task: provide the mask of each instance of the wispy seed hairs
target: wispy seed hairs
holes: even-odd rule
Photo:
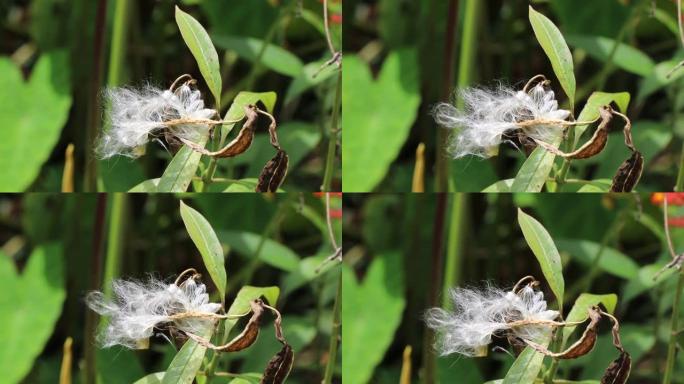
[[[215,122],[210,119],[218,113],[213,109],[204,108],[204,102],[200,91],[193,88],[194,80],[190,80],[174,89],[175,84],[169,90],[164,90],[148,85],[140,89],[125,87],[110,88],[104,91],[104,95],[106,102],[110,107],[108,119],[110,123],[110,127],[100,138],[96,151],[101,158],[108,158],[118,154],[130,157],[138,157],[138,149],[166,129],[174,136],[193,141],[197,140],[200,134],[206,133]]]
[[[559,316],[559,312],[547,309],[547,303],[542,292],[535,290],[536,281],[519,288],[526,279],[524,279],[509,292],[492,285],[487,285],[482,288],[455,288],[449,291],[454,309],[449,311],[441,308],[431,308],[426,312],[425,319],[427,326],[435,330],[437,334],[435,346],[438,353],[443,356],[456,353],[471,357],[485,355],[493,336],[506,336],[510,335],[527,340],[536,340],[551,327],[560,324],[553,321]]]
[[[116,280],[112,283],[113,299],[107,299],[102,292],[97,291],[89,293],[86,298],[87,305],[100,315],[109,317],[109,323],[98,336],[98,341],[105,347],[120,345],[133,349],[139,349],[153,334],[155,327],[167,324],[185,332],[201,334],[214,325],[215,320],[221,316],[217,314],[221,307],[220,303],[211,303],[204,284],[196,282],[197,274],[178,284],[182,274],[176,282],[169,284],[152,277],[145,281],[131,280]]]
[[[567,125],[566,119],[570,116],[570,111],[558,108],[558,102],[553,91],[548,87],[548,82],[541,75],[533,77],[522,90],[517,91],[510,87],[502,85],[494,88],[468,88],[458,91],[457,96],[464,101],[464,110],[460,111],[451,103],[438,103],[432,111],[435,120],[440,126],[455,130],[446,149],[455,158],[471,155],[483,157],[491,157],[502,142],[510,142],[514,134],[520,129],[529,138],[549,142],[558,132],[559,127]],[[531,88],[531,84],[539,78],[543,79]]]

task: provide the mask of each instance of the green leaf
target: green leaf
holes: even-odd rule
[[[521,209],[518,209],[518,221],[526,241],[536,257],[549,286],[555,295],[559,304],[559,308],[563,308],[564,280],[562,273],[562,266],[560,256],[552,238],[542,224],[532,217],[523,212]]]
[[[222,89],[222,82],[220,74],[218,55],[207,32],[198,21],[188,14],[176,7],[175,14],[175,19],[184,40],[195,59],[208,87],[214,96],[216,101],[216,105],[220,105],[220,101]]]
[[[511,188],[514,182],[514,179],[507,179],[503,180],[500,180],[482,190],[482,192],[487,193],[497,193],[504,192],[509,193],[511,192]]]
[[[284,103],[287,104],[294,100],[298,96],[317,85],[322,83],[326,80],[331,78],[338,70],[333,64],[322,68],[325,63],[328,59],[324,59],[304,65],[303,69],[301,74],[294,78],[287,90]]]
[[[530,6],[529,9],[529,20],[539,43],[549,59],[553,69],[562,87],[569,98],[571,106],[574,105],[574,101],[576,88],[576,83],[573,70],[573,63],[571,53],[559,29],[545,16],[537,12]]]
[[[158,373],[154,373],[147,375],[136,381],[132,384],[162,384],[162,381],[165,374],[165,372],[156,372]]]
[[[238,193],[254,193],[255,190],[258,183],[258,178],[246,178],[232,181],[227,185],[227,187],[225,183],[220,183],[216,182],[210,185],[205,191],[208,192]],[[285,192],[283,189],[279,188],[276,192],[280,193]]]
[[[577,190],[577,193],[605,193],[609,192],[612,184],[612,179],[598,179],[594,180],[588,181]]]
[[[148,375],[139,379],[139,380],[133,383],[134,384],[162,384],[162,379],[163,381],[165,372],[159,372],[155,373],[151,373]]]
[[[302,73],[303,69],[303,64],[299,58],[282,47],[272,44],[268,44],[259,61],[264,66],[280,74],[296,77]],[[214,35],[213,40],[216,45],[221,48],[233,51],[239,56],[253,63],[256,62],[263,47],[264,41],[258,38],[221,35]]]
[[[189,147],[184,145],[180,149],[176,154],[167,167],[158,182],[157,192],[185,192],[188,188],[192,180],[195,175],[201,159],[202,154],[193,150]],[[198,142],[201,146],[205,146],[208,139],[208,135],[204,135]],[[149,184],[145,186],[150,187]]]
[[[96,364],[98,381],[99,383],[116,384],[129,384],[139,377],[143,375],[144,371],[137,356],[134,351],[126,349],[106,348],[96,350],[96,358],[98,362],[108,362],[105,364]]]
[[[31,254],[22,274],[18,275],[14,264],[8,256],[0,252],[0,289],[3,293],[0,297],[0,334],[3,346],[0,350],[0,369],[2,373],[2,381],[6,383],[20,383],[30,370],[34,361],[45,347],[62,312],[62,305],[66,296],[62,248],[55,244],[36,247]]]
[[[682,58],[665,61],[657,64],[651,73],[644,79],[639,88],[636,99],[638,103],[641,103],[650,95],[664,87],[680,79],[684,74],[684,69],[680,68],[671,73],[671,71],[678,65]]]
[[[610,93],[602,92],[593,92],[588,99],[577,120],[580,121],[591,121],[599,117],[599,108],[603,106],[608,105],[614,102],[622,113],[626,113],[630,100],[630,94],[626,92]],[[573,146],[573,148],[577,147],[582,135],[588,127],[588,125],[578,125],[574,127],[575,133],[575,140]]]
[[[663,151],[673,139],[673,130],[671,125],[658,121],[638,120],[633,123],[632,132],[634,145],[638,148],[644,157],[646,166],[657,157],[657,155]],[[595,177],[608,178],[612,178],[616,170],[624,159],[625,159],[632,153],[623,145],[609,145],[606,149],[592,159],[598,166],[595,172]],[[609,142],[623,143],[624,139],[623,132],[617,131],[609,134]]]
[[[310,123],[298,121],[291,121],[281,124],[278,128],[278,135],[281,146],[288,152],[289,160],[289,170],[294,169],[308,154],[312,152],[320,142],[322,136],[319,127]],[[252,143],[250,150],[234,160],[233,164],[237,165],[244,164],[248,166],[246,175],[255,176],[259,174],[264,165],[270,160],[273,155],[273,150],[267,133],[256,134]]]
[[[629,45],[623,43],[619,43],[611,62],[616,66],[629,72],[642,76],[647,76],[653,71],[655,64],[651,58],[641,51]],[[568,43],[576,48],[582,49],[590,56],[602,62],[607,62],[614,47],[617,42],[615,40],[601,36],[579,35],[566,35],[565,38]]]
[[[239,120],[245,117],[245,106],[262,102],[268,112],[272,113],[277,100],[277,96],[276,92],[262,92],[258,93],[254,92],[247,92],[243,91],[238,93],[223,120]],[[221,140],[224,140],[234,127],[235,123],[221,125]]]
[[[127,192],[131,193],[156,193],[158,189],[158,185],[161,178],[156,178],[154,179],[149,179],[142,182],[138,184],[132,188]]]
[[[538,146],[525,161],[519,170],[511,186],[511,192],[540,192],[547,180],[556,156],[552,153]],[[562,135],[559,133],[551,143],[554,146],[558,147],[562,140]]]
[[[523,351],[516,359],[508,371],[502,383],[507,384],[533,383],[537,377],[542,367],[544,358],[545,356],[530,347],[526,347]],[[543,346],[547,346],[551,338],[550,330],[538,340],[535,341]]]
[[[240,231],[218,231],[217,233],[221,243],[228,245],[232,249],[245,256],[253,257],[256,253],[262,240],[264,241],[262,249],[260,251],[258,258],[265,263],[277,268],[290,272],[297,270],[300,260],[298,255],[289,248],[282,244],[271,239],[263,239],[261,235],[255,233]]]
[[[574,322],[583,321],[588,318],[588,309],[593,306],[598,305],[599,303],[603,304],[609,313],[613,313],[617,304],[617,295],[613,294],[595,295],[597,294],[582,293],[576,300],[572,308],[565,319],[566,322]],[[563,328],[563,343],[565,344],[576,328],[578,326],[568,326]]]
[[[70,94],[68,53],[64,51],[53,51],[41,55],[33,70],[28,83],[24,82],[20,71],[9,58],[0,58],[0,115],[0,127],[2,127],[2,138],[0,142],[0,168],[2,172],[0,179],[0,190],[7,192],[21,192],[28,188],[39,174],[42,166],[47,161],[59,139],[61,131],[67,120],[72,100]]]
[[[270,306],[276,307],[280,291],[279,287],[275,286],[265,287],[243,286],[237,294],[235,299],[228,310],[227,315],[233,316],[247,313],[251,310],[250,302],[263,296]],[[228,335],[238,320],[229,318],[225,320],[224,335]]]
[[[401,253],[394,252],[376,255],[370,265],[362,283],[357,282],[354,271],[345,264],[342,270],[342,288],[344,293],[342,297],[342,321],[344,325],[342,337],[342,369],[345,383],[369,383],[376,366],[380,363],[387,349],[395,338],[394,335],[400,323],[405,306],[403,267]]]
[[[397,157],[408,136],[420,104],[417,56],[416,51],[404,49],[391,52],[387,57],[376,81],[373,81],[369,67],[358,57],[350,54],[344,57],[343,93],[342,97],[345,110],[343,114],[343,143],[342,150],[343,188],[345,192],[371,192],[386,176],[391,164]]]
[[[201,365],[206,352],[206,347],[199,345],[195,340],[188,340],[176,355],[167,369],[162,380],[162,384],[192,384],[197,373]],[[211,337],[211,330],[202,336],[208,339]]]
[[[628,256],[613,248],[606,246],[603,250],[599,260],[598,267],[609,274],[629,280],[637,277],[639,270],[639,265]],[[560,251],[569,253],[572,257],[572,259],[577,261],[588,267],[594,265],[594,260],[601,248],[601,244],[592,241],[573,239],[556,239],[556,245]]]
[[[180,214],[190,237],[200,252],[205,265],[212,279],[220,293],[222,301],[225,297],[226,278],[225,262],[223,250],[215,232],[210,224],[201,214],[191,207],[187,206],[181,199],[180,204]]]

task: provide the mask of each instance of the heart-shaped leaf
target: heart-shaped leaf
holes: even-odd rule
[[[401,321],[405,305],[403,267],[400,253],[377,254],[370,265],[363,282],[357,282],[354,272],[344,264],[342,272],[342,288],[344,293],[342,297],[343,319],[343,354],[342,363],[346,383],[369,383],[376,366],[380,363],[387,349],[394,339],[394,334]]]
[[[67,120],[72,100],[70,94],[68,55],[66,51],[56,51],[43,54],[36,64],[28,82],[24,83],[20,70],[7,58],[0,58],[0,115],[0,125],[3,133],[0,142],[0,168],[3,174],[0,178],[0,190],[7,192],[20,192],[28,188],[38,175],[42,166],[48,158],[59,139],[62,128]]]
[[[188,14],[176,7],[175,14],[176,22],[183,38],[198,64],[199,69],[215,99],[217,106],[220,105],[220,101],[222,89],[222,80],[220,74],[218,55],[209,36],[206,31],[198,21]]]
[[[225,289],[227,280],[225,266],[225,261],[221,245],[210,223],[196,210],[188,206],[181,200],[180,203],[180,214],[189,235],[200,252],[206,268],[220,293],[222,302],[225,296]]]
[[[17,274],[15,266],[9,257],[0,252],[0,289],[3,293],[0,297],[0,336],[4,347],[0,349],[0,369],[2,373],[2,381],[8,383],[19,383],[30,370],[34,361],[44,348],[62,311],[62,305],[66,295],[65,288],[62,248],[57,245],[46,245],[35,248],[29,257],[26,267],[21,275]]]
[[[542,271],[551,289],[555,295],[559,304],[559,308],[563,308],[564,280],[562,273],[562,266],[560,256],[552,238],[542,224],[532,217],[523,212],[521,209],[518,209],[518,218],[519,224],[528,245],[533,252],[539,263]]]
[[[342,97],[345,110],[343,116],[343,185],[344,192],[370,192],[386,176],[390,165],[398,155],[407,138],[420,104],[416,51],[404,49],[392,52],[387,57],[376,81],[372,79],[370,69],[361,59],[352,55],[345,56],[344,60],[343,93]]]

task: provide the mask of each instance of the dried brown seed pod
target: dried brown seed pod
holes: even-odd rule
[[[267,162],[259,176],[255,192],[276,192],[286,177],[289,163],[289,158],[286,152],[279,149],[275,156]]]
[[[610,192],[630,192],[635,187],[639,180],[643,171],[644,163],[644,159],[640,152],[634,151],[630,157],[622,163],[612,181]]]
[[[616,360],[612,361],[606,370],[600,382],[602,384],[622,384],[626,383],[630,373],[631,369],[631,358],[628,352],[621,352],[619,356]]]
[[[294,354],[290,344],[284,343],[282,348],[268,363],[261,380],[259,384],[280,384],[284,383],[292,368],[294,360]]]

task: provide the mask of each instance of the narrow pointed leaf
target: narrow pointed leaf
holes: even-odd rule
[[[545,356],[541,353],[536,351],[530,347],[526,347],[520,355],[516,359],[510,368],[502,382],[504,384],[533,383],[537,377],[542,367],[544,358]],[[544,346],[547,346],[550,341],[550,332],[548,332],[535,342]]]
[[[167,167],[158,182],[157,187],[157,192],[186,192],[192,180],[195,175],[201,159],[202,154],[193,150],[189,147],[184,145],[176,154]],[[201,146],[205,145],[208,139],[208,135],[206,135],[198,141]]]
[[[536,257],[541,267],[543,273],[551,289],[555,295],[559,304],[559,308],[563,308],[564,283],[561,260],[557,249],[551,237],[545,228],[537,220],[518,209],[518,218],[519,224],[528,245],[531,249]]]
[[[197,373],[201,365],[206,352],[206,347],[199,345],[195,340],[188,340],[174,358],[167,369],[161,382],[163,384],[192,384]]]
[[[529,9],[529,20],[539,43],[549,59],[553,69],[561,85],[568,97],[573,106],[576,88],[576,81],[574,77],[572,55],[559,29],[547,17],[536,11],[530,6]]]
[[[180,204],[180,213],[189,235],[200,252],[206,268],[220,293],[222,300],[225,296],[225,288],[227,279],[224,262],[223,250],[215,232],[208,221],[198,212],[181,201]]]
[[[216,50],[207,32],[198,21],[188,14],[176,7],[175,16],[176,22],[183,38],[186,44],[195,58],[201,73],[205,80],[216,101],[216,105],[220,105],[220,101],[222,86],[222,82],[220,74],[218,55]]]
[[[555,159],[556,155],[541,147],[537,147],[530,155],[523,164],[519,170],[511,186],[511,192],[540,192],[547,180]],[[562,138],[560,134],[550,143],[557,148]]]

